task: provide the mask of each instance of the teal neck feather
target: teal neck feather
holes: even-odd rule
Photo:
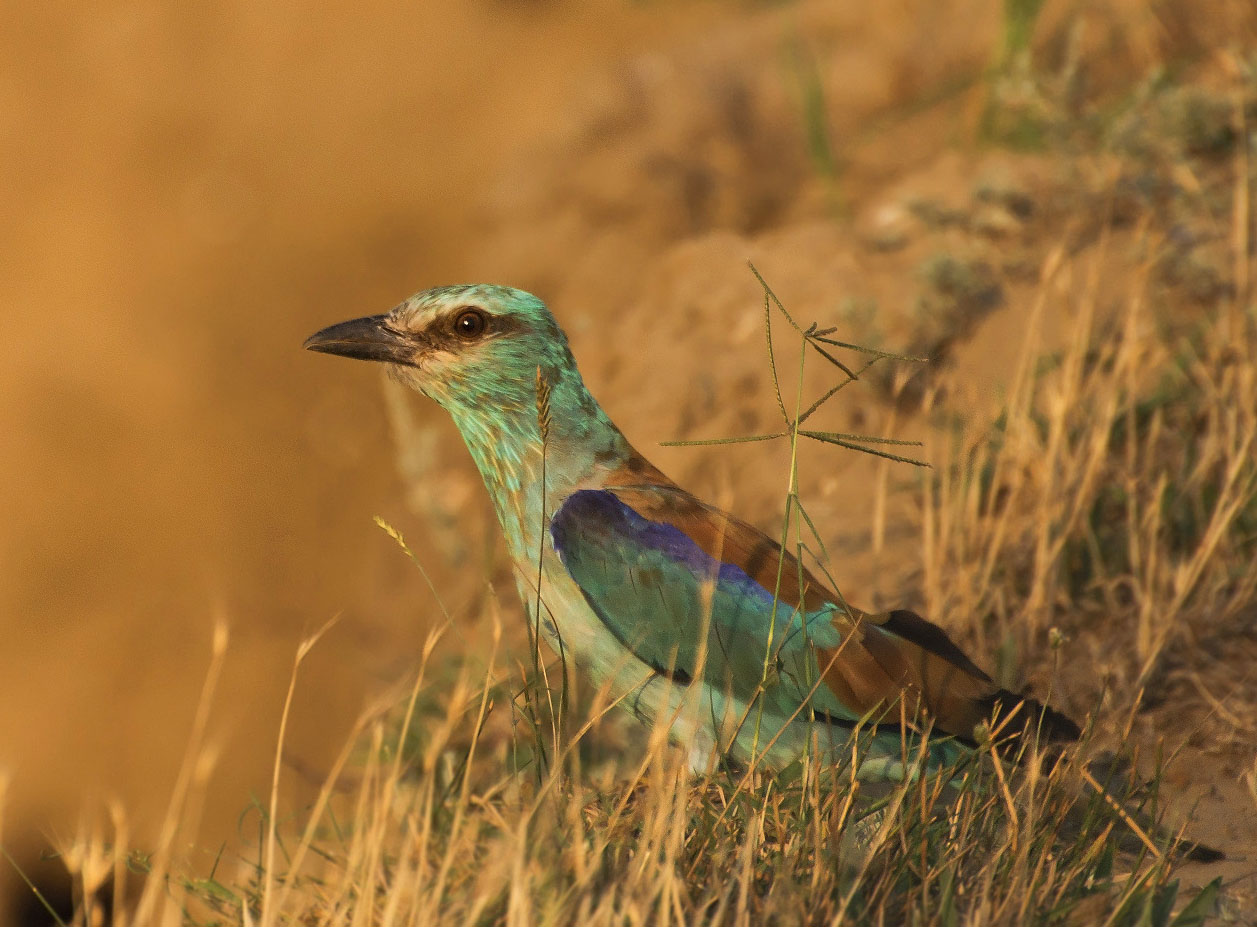
[[[503,402],[500,394],[493,399],[460,393],[459,399],[446,404],[487,486],[513,558],[535,563],[541,532],[565,497],[599,470],[612,470],[629,458],[632,449],[586,388],[569,354],[565,362],[549,368],[549,428],[544,443],[535,393],[531,404]],[[545,479],[544,502],[542,488],[543,454]]]

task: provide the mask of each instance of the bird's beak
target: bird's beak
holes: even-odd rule
[[[354,358],[414,366],[415,345],[404,336],[388,325],[386,315],[377,315],[351,320],[330,326],[309,337],[303,344],[304,349]]]

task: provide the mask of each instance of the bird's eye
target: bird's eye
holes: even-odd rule
[[[472,307],[463,310],[454,318],[453,331],[460,337],[467,340],[475,339],[483,333],[486,327],[486,316],[480,309]]]

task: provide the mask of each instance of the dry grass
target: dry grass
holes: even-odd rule
[[[178,879],[177,832],[190,821],[210,764],[195,733],[163,841],[146,859],[124,856],[125,822],[119,811],[111,828],[89,828],[64,856],[80,887],[79,923],[94,923],[101,909],[93,898],[110,877],[121,887],[134,867],[145,873],[131,908],[114,912],[114,923],[341,924],[753,924],[776,923],[1190,924],[1215,907],[1216,883],[1187,903],[1178,897],[1168,832],[1150,850],[1131,837],[1130,822],[1077,784],[1078,763],[1022,761],[987,747],[963,766],[880,789],[855,782],[849,763],[826,769],[802,764],[774,776],[724,771],[696,778],[662,731],[634,730],[641,748],[618,754],[607,746],[610,704],[593,692],[563,731],[549,727],[537,705],[531,667],[510,664],[496,611],[484,617],[494,640],[486,671],[466,670],[451,687],[433,635],[408,702],[367,715],[301,824],[278,822],[278,775],[256,857],[220,865],[208,880]],[[1099,323],[1084,298],[1074,341],[1045,367],[1028,337],[1025,359],[992,437],[962,448],[964,466],[943,467],[923,483],[925,597],[942,613],[974,616],[969,635],[1015,641],[1018,653],[1043,653],[1046,628],[1084,635],[1091,615],[1105,615],[1105,634],[1128,652],[1128,675],[1117,684],[1130,701],[1157,671],[1170,644],[1224,619],[1253,598],[1257,468],[1257,345],[1252,314],[1232,313],[1169,334],[1147,323],[1137,280],[1123,314]],[[1142,821],[1157,813],[1158,787],[1127,778],[1110,786]],[[1067,270],[1057,251],[1044,267],[1036,314],[1075,290],[1057,285]],[[1072,643],[1055,635],[1049,650],[1068,654]]]
[[[149,855],[128,852],[125,814],[86,827],[62,854],[78,888],[76,923],[96,924],[110,907],[103,888],[113,882],[114,924],[222,923],[247,925],[642,924],[1191,925],[1216,911],[1219,884],[1179,897],[1171,829],[1151,829],[1162,799],[1158,769],[1148,781],[1119,776],[1108,785],[1126,811],[1118,813],[1078,782],[1090,744],[1060,761],[1006,756],[989,744],[960,766],[876,789],[853,779],[862,746],[834,769],[801,764],[772,775],[723,770],[696,777],[661,729],[630,728],[626,748],[605,693],[585,692],[565,718],[552,721],[536,671],[507,648],[492,599],[478,625],[491,630],[491,654],[467,654],[453,680],[432,636],[409,698],[366,714],[302,821],[279,821],[283,733],[277,747],[275,780],[255,855],[219,862],[207,878],[191,878],[178,835],[192,830],[214,757],[201,740],[225,641],[220,639],[163,837]],[[1230,284],[1214,310],[1169,323],[1149,306],[1167,265],[1154,261],[1131,279],[1120,311],[1096,304],[1101,257],[1076,257],[1065,242],[1047,250],[1017,374],[994,421],[938,428],[928,452],[938,467],[922,482],[922,597],[978,654],[1002,654],[1001,681],[1014,686],[1026,675],[1083,715],[1108,692],[1123,723],[1103,722],[1123,741],[1142,698],[1182,669],[1174,654],[1222,632],[1257,596],[1257,325],[1251,299],[1247,147],[1234,146]],[[1046,357],[1035,326],[1046,316],[1073,318],[1073,339]],[[1257,705],[1219,703],[1215,712],[1236,730],[1257,731]],[[1086,667],[1085,642],[1111,653],[1111,677],[1102,680]],[[1153,848],[1133,835],[1149,831]]]
[[[1101,615],[1132,655],[1126,687],[1138,691],[1155,672],[1169,642],[1192,631],[1193,622],[1220,625],[1254,600],[1257,577],[1250,568],[1257,548],[1257,377],[1251,316],[1225,315],[1161,332],[1145,306],[1145,280],[1137,280],[1119,317],[1098,323],[1086,287],[1076,306],[1045,306],[1074,299],[1057,278],[1068,275],[1057,250],[1045,264],[1022,364],[993,431],[968,446],[958,441],[959,457],[925,488],[925,591],[931,614],[971,616],[981,649],[992,651],[1011,644],[1020,654],[1031,650],[1050,626],[1073,630]],[[1061,355],[1044,359],[1033,355],[1034,328],[1044,310],[1076,318],[1073,341]]]
[[[448,733],[469,719],[454,709],[421,756],[402,763],[396,724],[379,717],[365,727],[366,758],[347,795],[330,779],[302,831],[269,826],[255,860],[242,861],[233,875],[187,882],[164,878],[170,848],[142,863],[147,872],[134,918],[116,911],[114,923],[351,924],[563,924],[958,923],[1102,923],[1167,923],[1176,890],[1166,858],[1120,856],[1114,830],[1123,826],[1096,801],[1083,802],[1065,765],[1013,777],[1010,758],[990,754],[961,768],[867,796],[849,775],[850,767],[793,770],[780,777],[754,780],[724,775],[692,780],[683,758],[658,733],[630,778],[583,776],[573,753],[538,783],[528,771],[511,771],[499,760],[475,760],[477,742],[454,749],[469,764],[450,777]],[[135,865],[98,838],[75,847],[74,868],[87,889],[101,886],[100,875]],[[450,705],[479,716],[488,703],[488,690],[455,692]],[[83,923],[93,923],[90,891],[81,913]],[[1199,903],[1212,905],[1212,888]]]

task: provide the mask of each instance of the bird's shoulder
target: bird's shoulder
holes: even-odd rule
[[[841,601],[834,593],[777,541],[754,526],[719,507],[706,502],[654,471],[649,480],[632,479],[632,472],[622,473],[620,478],[606,481],[585,491],[601,492],[646,521],[676,530],[715,562],[736,567],[782,602],[809,612]]]

